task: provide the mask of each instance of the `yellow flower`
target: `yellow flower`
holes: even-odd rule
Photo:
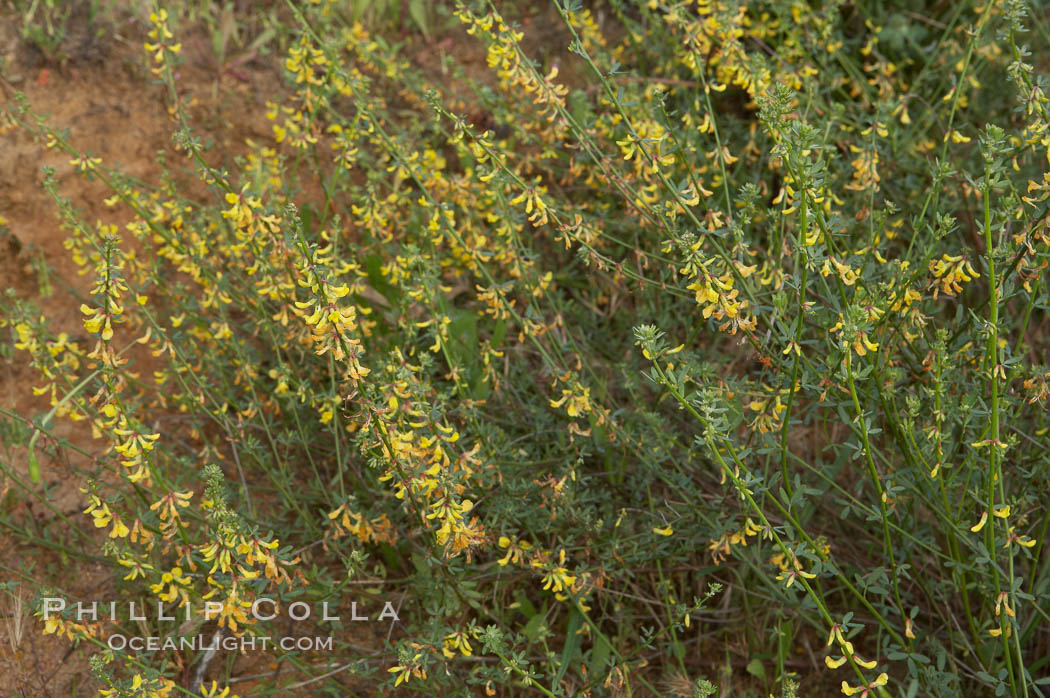
[[[576,391],[572,390],[563,389],[561,398],[557,400],[551,400],[549,405],[553,408],[557,408],[566,403],[566,413],[571,417],[576,417],[583,413],[590,411],[591,406],[589,396],[591,389],[577,385],[575,385]]]
[[[524,554],[531,548],[531,544],[527,541],[513,541],[509,538],[505,536],[501,536],[498,541],[499,547],[507,550],[506,555],[497,562],[501,566],[505,566],[509,563],[522,564]]]
[[[1008,617],[1015,617],[1015,613],[1009,604],[1009,597],[1007,592],[1003,591],[998,594],[995,606],[995,612],[996,616],[999,616],[1001,610],[1005,612]]]
[[[81,156],[69,161],[71,165],[75,166],[77,171],[84,172],[94,171],[97,165],[102,162],[101,158],[92,158],[83,154]]]
[[[211,686],[201,686],[201,694],[202,698],[239,698],[236,694],[230,695],[230,687],[223,687],[221,691],[216,681],[212,681]]]
[[[826,665],[827,666],[832,669],[835,669],[841,666],[848,660],[843,656],[833,659],[830,655],[826,655],[824,660]]]
[[[859,694],[861,698],[868,698],[871,693],[877,688],[886,685],[888,681],[888,675],[884,672],[879,675],[875,680],[868,684],[854,687],[849,685],[845,680],[841,685],[841,690],[844,695],[850,696]]]
[[[122,538],[127,537],[130,532],[130,530],[126,524],[120,519],[116,518],[113,526],[109,535],[110,538]]]
[[[980,276],[967,259],[961,256],[955,256],[943,254],[941,260],[932,260],[929,264],[929,270],[936,280],[933,297],[936,300],[940,292],[953,297],[961,291],[964,284]]]
[[[418,653],[413,656],[411,660],[405,664],[400,664],[388,669],[388,672],[397,674],[397,678],[395,682],[395,688],[413,677],[421,679],[425,679],[427,675],[420,662],[422,658],[422,653]]]
[[[443,640],[443,645],[442,652],[447,659],[455,656],[455,650],[459,650],[463,656],[472,656],[472,648],[469,642],[470,635],[465,631],[456,631],[445,636]]]

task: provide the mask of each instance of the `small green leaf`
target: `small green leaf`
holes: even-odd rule
[[[763,663],[758,658],[751,660],[746,667],[746,671],[753,676],[761,680],[766,680],[766,674]]]
[[[590,661],[588,665],[588,674],[591,676],[601,676],[606,674],[606,663],[611,653],[611,646],[603,636],[598,636],[595,640]]]
[[[582,642],[582,637],[579,632],[583,624],[583,617],[581,613],[574,608],[570,613],[567,626],[565,642],[559,668],[554,680],[554,685],[558,686],[578,652]]]
[[[538,614],[537,610],[530,600],[519,590],[515,594],[515,601],[518,605],[518,609],[528,618],[531,619]]]
[[[35,449],[31,444],[29,448],[28,464],[29,466],[29,474],[31,479],[34,484],[41,484],[41,474],[38,460],[36,456]]]
[[[408,12],[412,19],[423,34],[425,38],[429,39],[429,31],[428,20],[425,3],[421,0],[411,0],[408,5]]]
[[[544,623],[545,618],[545,614],[536,614],[528,621],[523,630],[524,635],[528,638],[530,642],[536,642],[539,637],[539,632],[541,627]]]

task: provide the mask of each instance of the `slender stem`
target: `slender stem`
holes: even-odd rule
[[[895,601],[902,620],[907,617],[901,598],[899,588],[899,579],[892,541],[889,530],[888,519],[887,498],[879,477],[872,453],[867,424],[859,401],[852,369],[852,348],[846,347],[846,369],[848,385],[862,439],[864,453],[868,467],[870,477],[875,487],[879,503],[883,532],[884,546],[888,557],[893,585]],[[912,644],[909,638],[908,647]]]
[[[999,568],[997,563],[996,510],[996,484],[1002,491],[1001,453],[999,408],[999,380],[1002,369],[999,356],[998,319],[999,300],[997,275],[995,269],[995,248],[992,234],[991,213],[991,185],[989,181],[990,172],[986,172],[983,194],[984,214],[984,231],[989,290],[989,323],[985,362],[989,370],[990,412],[990,432],[987,446],[989,454],[986,487],[986,510],[989,520],[985,528],[985,542],[995,585],[1000,632],[1007,668],[1011,678],[1010,685],[1012,696],[1017,696],[1017,684],[1008,634],[1014,629],[1006,613],[1000,613],[998,603],[1003,594]],[[1008,601],[1016,611],[1016,598],[1013,592],[1012,579],[1013,575],[1012,556],[1010,554],[1010,590],[1007,594]],[[1027,696],[1027,681],[1023,675],[1025,671],[1020,667],[1022,675],[1021,680],[1025,696]],[[1024,661],[1018,652],[1018,661]],[[1004,520],[1003,526],[1009,526]]]
[[[788,458],[789,454],[788,435],[796,385],[797,384],[801,352],[800,345],[805,315],[805,297],[808,281],[809,261],[806,247],[808,234],[808,199],[804,182],[800,187],[801,204],[800,209],[799,247],[802,255],[802,276],[798,291],[798,314],[793,341],[789,348],[795,353],[788,396],[781,429],[781,471],[784,489],[790,499],[793,495],[788,469]],[[787,505],[790,509],[790,500]]]

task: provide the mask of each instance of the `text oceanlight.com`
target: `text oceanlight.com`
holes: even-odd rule
[[[107,637],[107,647],[116,651],[127,649],[138,652],[150,652],[174,650],[205,651],[265,651],[278,648],[285,651],[331,651],[333,647],[333,638],[329,636],[284,637],[274,638],[270,636],[242,637],[231,636],[206,638],[202,635],[193,636],[169,637],[150,636],[146,637],[115,634]]]

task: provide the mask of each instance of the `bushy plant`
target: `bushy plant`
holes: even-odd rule
[[[91,225],[48,179],[75,259],[96,282],[83,306],[85,337],[53,333],[28,298],[9,301],[5,322],[55,408],[12,437],[30,443],[33,481],[55,477],[48,427],[56,418],[89,422],[97,441],[84,510],[106,538],[81,543],[108,560],[126,598],[181,604],[223,603],[217,622],[227,635],[280,633],[246,612],[256,598],[332,603],[366,586],[397,602],[399,619],[382,645],[363,655],[347,623],[335,626],[332,656],[279,655],[315,686],[363,685],[446,695],[687,695],[736,694],[903,696],[1039,695],[1050,671],[1048,561],[1047,291],[1050,130],[1046,77],[1035,59],[1048,49],[1045,17],[1021,1],[908,4],[870,2],[609,2],[600,13],[557,0],[542,61],[505,6],[465,2],[453,14],[485,51],[489,73],[411,63],[398,45],[370,33],[334,2],[289,3],[298,35],[284,63],[289,90],[268,106],[274,136],[225,172],[195,136],[173,74],[181,55],[173,14],[157,8],[146,48],[176,122],[176,146],[213,194],[201,202],[173,183],[138,183],[81,150],[23,100],[7,117],[107,185],[125,226]],[[110,695],[185,693],[174,669],[193,657],[104,652],[94,664]],[[54,617],[44,630],[102,642],[108,626]]]

